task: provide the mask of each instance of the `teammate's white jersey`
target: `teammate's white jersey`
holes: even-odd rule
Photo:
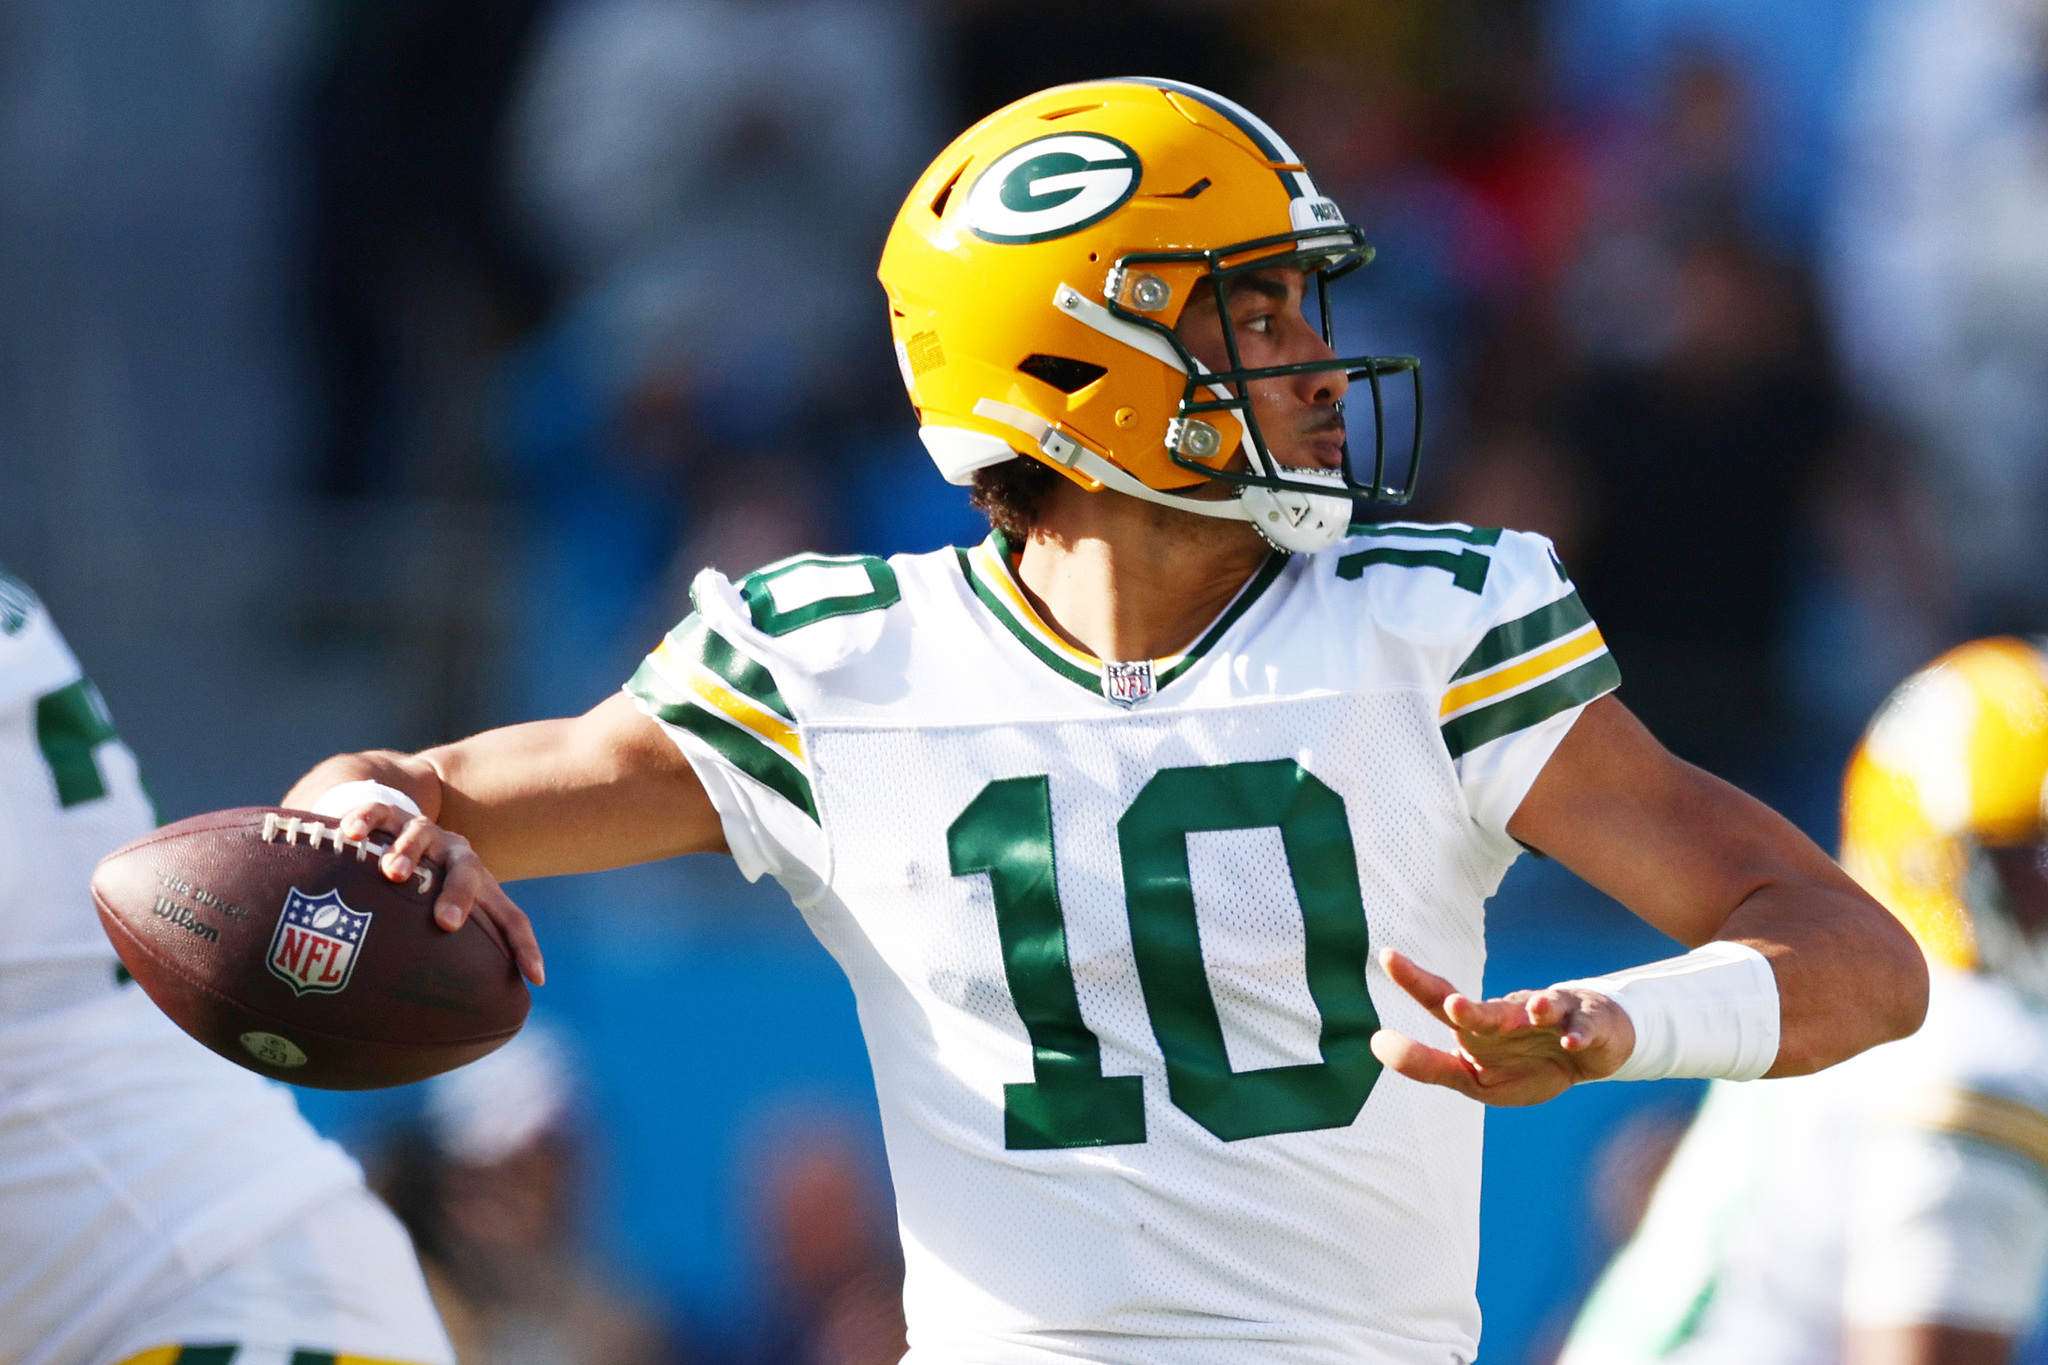
[[[104,707],[40,603],[17,582],[0,574],[0,1364],[75,1365],[100,1359],[140,1315],[175,1316],[177,1296],[314,1206],[361,1184],[356,1163],[305,1125],[286,1090],[217,1058],[180,1032],[135,986],[117,983],[115,956],[96,919],[87,884],[98,859],[155,824],[132,754],[118,741]],[[443,1351],[408,1351],[399,1358],[445,1359]]]
[[[1564,1365],[1832,1365],[1843,1357],[1843,1329],[1937,1323],[2024,1336],[2037,1316],[2048,1276],[2048,1020],[1995,979],[1934,967],[1927,1020],[1919,1032],[1811,1076],[1743,1085],[1716,1083],[1658,1187],[1640,1230],[1606,1273],[1576,1324],[1563,1357]]]
[[[0,990],[0,1026],[41,1010],[24,998],[33,983],[76,979],[77,968],[88,965],[94,986],[110,978],[116,957],[92,910],[86,885],[101,856],[155,826],[151,804],[140,783],[133,755],[120,743],[103,704],[37,599],[22,584],[0,572],[0,908],[0,981],[16,988]]]
[[[745,873],[778,877],[852,980],[877,1082],[906,1258],[913,1365],[1445,1362],[1473,1357],[1482,1105],[1381,1071],[1367,1044],[1378,1023],[1442,1042],[1448,1033],[1382,975],[1374,954],[1392,945],[1476,994],[1484,963],[1482,903],[1519,851],[1503,827],[1583,705],[1619,681],[1611,658],[1544,540],[1519,533],[1410,525],[1375,530],[1315,556],[1273,557],[1199,641],[1174,659],[1108,665],[1064,643],[1033,615],[1001,543],[890,560],[798,557],[733,583],[707,572],[694,587],[696,606],[628,685],[692,759]]]

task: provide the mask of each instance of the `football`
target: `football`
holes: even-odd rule
[[[98,865],[91,889],[102,924],[129,973],[169,1017],[215,1053],[276,1080],[323,1089],[367,1089],[405,1084],[451,1070],[495,1050],[521,1029],[531,1004],[528,992],[496,927],[475,916],[451,934],[431,920],[441,869],[425,863],[403,884],[388,881],[377,868],[383,842],[344,840],[332,822],[305,812],[255,806],[206,814],[165,826],[116,850]]]

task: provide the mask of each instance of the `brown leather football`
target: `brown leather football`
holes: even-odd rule
[[[343,841],[333,821],[301,811],[256,807],[209,813],[166,826],[109,854],[94,873],[92,892],[103,926],[129,972],[165,1013],[208,1048],[251,1070],[291,1084],[330,1089],[367,1089],[405,1084],[445,1072],[491,1052],[517,1034],[530,1008],[529,994],[496,927],[474,915],[453,934],[436,927],[431,914],[441,869],[427,863],[402,885],[388,881],[377,868],[383,841]]]

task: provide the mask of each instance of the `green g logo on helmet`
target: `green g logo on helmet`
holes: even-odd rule
[[[982,239],[1000,244],[1029,244],[1064,236],[1096,223],[1124,204],[1137,189],[1143,171],[1137,153],[1125,143],[1101,134],[1069,132],[1033,139],[1002,155],[981,174],[967,196],[964,217],[969,228]]]

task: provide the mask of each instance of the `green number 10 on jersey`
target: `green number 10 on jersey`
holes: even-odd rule
[[[1222,1141],[1346,1126],[1356,1120],[1380,1072],[1368,1044],[1379,1023],[1364,981],[1369,944],[1351,836],[1341,796],[1297,764],[1284,760],[1164,769],[1153,776],[1117,821],[1126,910],[1142,995],[1164,1060],[1171,1102]],[[991,781],[950,826],[947,842],[953,876],[989,875],[1008,985],[1033,1049],[1033,1081],[1005,1085],[1005,1146],[1014,1150],[1141,1143],[1146,1137],[1141,1076],[1104,1077],[1099,1040],[1082,1019],[1057,886],[1049,778],[1032,776]],[[1320,1017],[1320,1063],[1233,1070],[1202,951],[1187,845],[1191,833],[1278,828],[1305,929],[1307,985]]]

